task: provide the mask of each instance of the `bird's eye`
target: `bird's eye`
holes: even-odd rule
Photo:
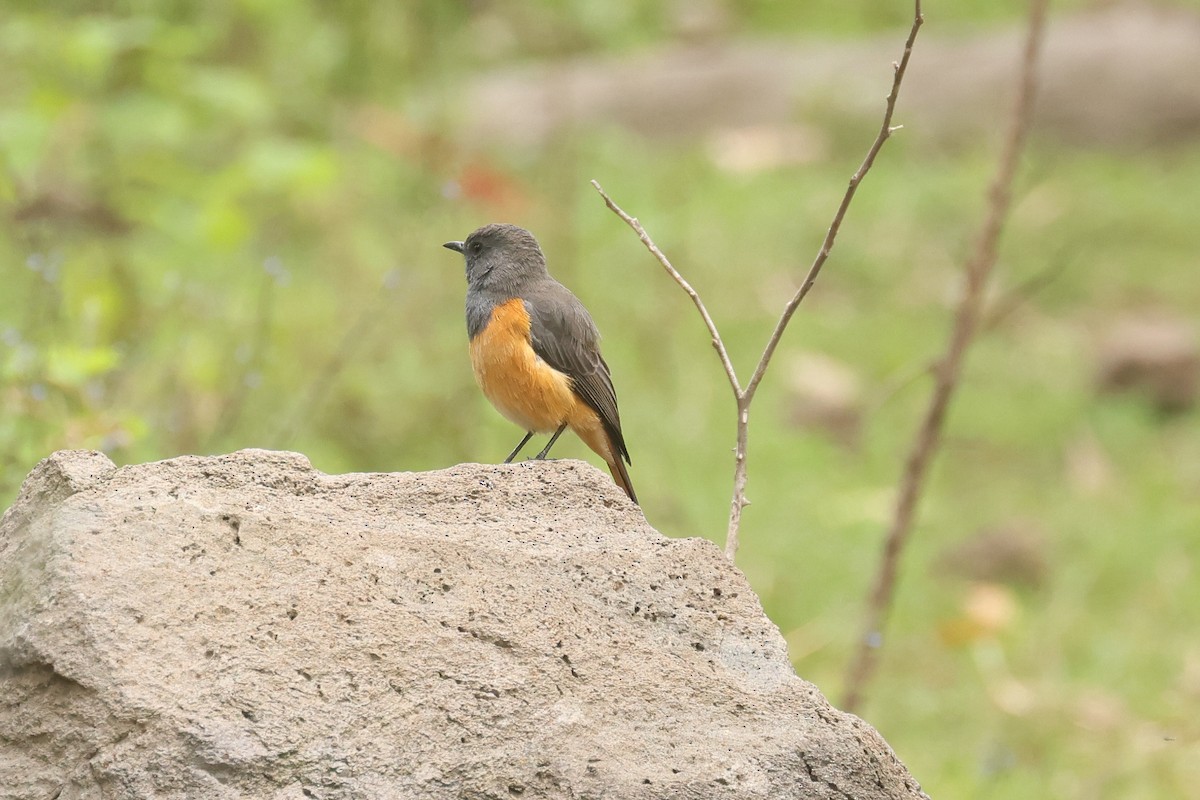
[[[470,244],[469,248],[472,254],[478,255],[482,251],[483,247],[481,242],[475,241]]]

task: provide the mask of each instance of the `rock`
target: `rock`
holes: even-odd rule
[[[1045,585],[1049,572],[1046,542],[1048,538],[1037,523],[1021,520],[1012,520],[996,525],[983,527],[964,539],[944,549],[936,561],[937,571],[944,575],[991,583],[999,583],[1036,588]]]
[[[1099,496],[1110,490],[1117,480],[1116,470],[1112,457],[1103,444],[1092,430],[1086,428],[1065,445],[1063,455],[1064,481],[1073,491],[1089,496]]]
[[[186,457],[118,469],[96,452],[60,451],[35,468],[0,527],[0,798],[569,798],[925,798],[875,730],[833,707],[791,669],[783,641],[740,573],[705,539],[667,539],[654,531],[605,475],[580,461],[536,462],[499,466],[463,465],[432,473],[323,475],[298,454],[249,450],[218,457]]]
[[[853,447],[859,441],[864,414],[861,382],[856,371],[844,362],[822,353],[806,352],[795,355],[790,361],[788,372],[789,402],[792,422],[801,427],[822,430],[844,445]]]
[[[1184,412],[1195,406],[1200,395],[1200,342],[1191,321],[1167,314],[1143,314],[1117,319],[1100,341],[1097,357],[1097,385],[1102,392],[1115,393],[1132,391],[1141,393],[1162,413]]]

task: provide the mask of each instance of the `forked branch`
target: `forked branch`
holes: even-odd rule
[[[885,143],[900,126],[892,127],[892,121],[900,87],[907,69],[915,40],[923,20],[920,0],[915,3],[914,19],[900,61],[893,63],[894,76],[891,90],[887,97],[884,115],[879,131],[860,166],[851,178],[846,191],[830,225],[820,248],[802,284],[786,305],[747,387],[750,394],[754,393],[788,324],[799,305],[810,291],[830,254],[844,218],[860,184],[872,167],[877,156]]]
[[[880,129],[865,158],[853,176],[829,227],[821,246],[803,282],[786,305],[747,384],[743,386],[740,382],[719,331],[699,295],[656,245],[637,219],[620,208],[595,180],[592,184],[610,209],[632,228],[643,244],[693,301],[704,322],[735,398],[737,409],[737,432],[735,450],[734,485],[725,548],[726,556],[733,562],[737,552],[742,511],[749,502],[746,497],[748,428],[750,405],[784,332],[797,308],[811,289],[818,275],[829,256],[844,218],[860,184],[873,165],[876,157],[886,141],[897,128],[891,125],[895,106],[917,34],[923,22],[920,0],[915,0],[913,21],[900,61],[893,64],[893,80]]]
[[[722,339],[716,326],[700,296],[651,239],[639,221],[622,210],[605,192],[597,181],[592,179],[591,183],[605,201],[607,207],[611,210],[636,232],[640,240],[668,273],[692,300],[703,320],[711,336],[712,344],[721,362],[735,395],[741,395],[741,388],[734,368]]]

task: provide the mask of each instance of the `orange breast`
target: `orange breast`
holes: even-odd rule
[[[501,414],[524,430],[545,433],[556,430],[561,424],[578,415],[576,405],[583,405],[575,396],[567,376],[551,367],[533,351],[530,336],[530,318],[522,300],[513,299],[495,307],[487,326],[470,341],[470,353],[475,378],[485,395]]]

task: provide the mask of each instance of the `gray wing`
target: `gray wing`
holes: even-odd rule
[[[567,288],[551,280],[526,296],[525,303],[531,319],[531,341],[534,351],[549,365],[570,377],[575,393],[597,412],[619,455],[631,463],[622,434],[616,396],[609,368],[601,356],[599,348],[599,332],[584,306]]]

